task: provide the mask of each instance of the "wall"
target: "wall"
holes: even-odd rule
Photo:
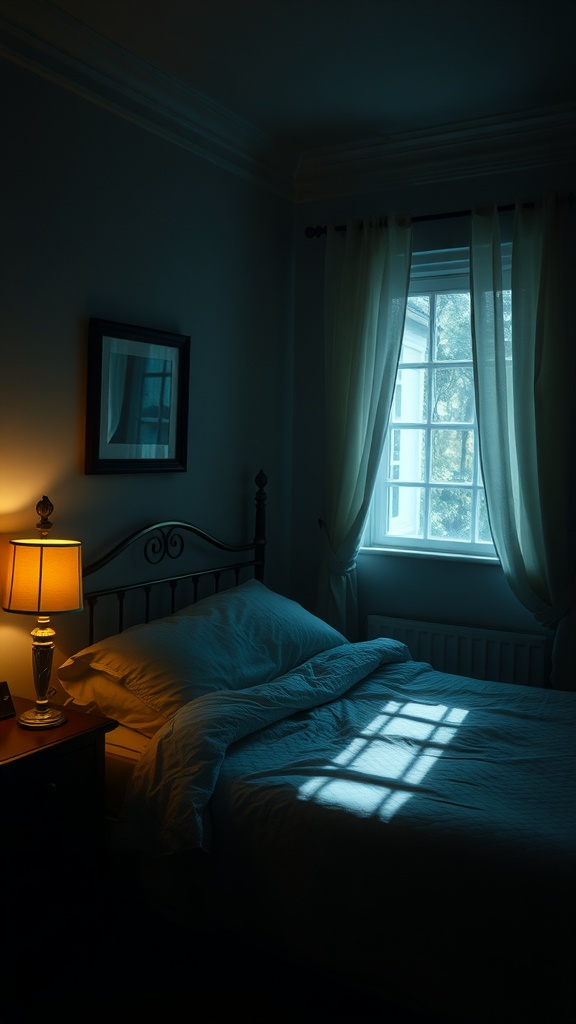
[[[295,424],[294,497],[292,589],[308,607],[315,608],[317,575],[320,558],[320,533],[317,520],[323,516],[324,476],[323,365],[320,351],[323,335],[323,239],[307,239],[305,226],[344,222],[348,217],[408,211],[413,217],[469,209],[474,202],[514,203],[517,198],[540,194],[548,190],[574,191],[574,164],[548,165],[543,161],[539,167],[509,174],[473,175],[453,181],[393,188],[379,192],[299,204],[295,224],[296,282],[295,331],[295,404],[299,412]],[[361,552],[357,561],[361,622],[371,612],[514,630],[540,630],[532,615],[516,600],[498,564],[405,555]],[[414,225],[414,249],[445,245],[466,245],[468,240],[468,219],[459,218]]]
[[[3,552],[10,536],[35,535],[35,503],[46,493],[55,505],[53,535],[82,539],[85,561],[94,559],[122,535],[160,518],[186,518],[233,543],[252,537],[256,472],[262,467],[269,476],[269,583],[284,591],[288,584],[289,551],[281,539],[287,536],[290,498],[292,379],[291,322],[292,296],[292,206],[248,179],[234,174],[41,77],[3,60],[0,64],[1,114],[3,155],[2,277],[0,418],[0,530]],[[87,322],[90,315],[191,335],[189,469],[186,473],[86,476],[83,467]],[[8,680],[13,692],[32,695],[29,631],[36,622],[0,611],[0,678]],[[81,616],[63,616],[53,622],[57,634],[56,665],[84,636]]]
[[[323,514],[324,477],[323,356],[323,241],[306,239],[304,227],[376,212],[407,211],[416,216],[466,208],[480,200],[504,203],[551,188],[574,190],[574,168],[545,164],[506,174],[463,175],[429,185],[399,186],[322,201],[292,203],[243,174],[236,174],[85,98],[3,59],[0,64],[2,94],[3,188],[0,421],[0,541],[34,533],[36,501],[46,492],[55,504],[54,535],[80,537],[86,561],[94,559],[119,536],[156,519],[186,517],[234,542],[251,535],[255,473],[262,467],[269,475],[268,583],[314,609],[320,553],[319,519]],[[191,335],[189,463],[187,473],[90,477],[83,472],[87,320],[93,315]],[[533,627],[532,617],[516,602],[498,566],[364,553],[359,558],[361,612],[377,611],[520,629]],[[0,612],[0,678],[8,678],[14,693],[31,693],[29,621]],[[83,615],[58,619],[56,664],[83,640]],[[464,220],[437,223],[446,244],[466,228]]]

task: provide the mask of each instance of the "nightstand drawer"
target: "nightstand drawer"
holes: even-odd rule
[[[101,828],[103,800],[103,779],[97,768],[94,742],[89,742],[71,751],[64,749],[57,756],[29,758],[10,784],[0,784],[0,805],[3,811],[3,824],[0,847],[3,851],[36,850],[44,846],[67,848],[97,839]]]

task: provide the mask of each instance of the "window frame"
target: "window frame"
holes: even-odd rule
[[[454,558],[466,560],[498,562],[497,556],[493,543],[424,537],[400,536],[382,532],[377,523],[388,523],[391,479],[382,480],[383,467],[391,465],[390,448],[395,443],[393,432],[396,425],[425,431],[426,473],[423,481],[402,482],[408,488],[424,488],[425,527],[428,528],[430,498],[434,488],[443,485],[431,479],[430,464],[432,431],[436,429],[472,429],[474,438],[474,456],[470,483],[450,482],[447,486],[467,489],[472,494],[471,531],[474,537],[477,518],[480,513],[478,501],[485,492],[482,479],[475,400],[471,422],[433,422],[431,410],[426,417],[426,422],[394,421],[393,414],[397,399],[397,387],[402,385],[397,378],[381,461],[361,543],[361,549],[371,552],[380,550],[392,553]],[[458,292],[470,293],[469,246],[461,246],[452,248],[428,249],[413,253],[409,289],[409,296]],[[398,371],[425,367],[429,375],[440,366],[467,365],[473,369],[472,360],[437,361],[429,344],[426,361],[399,361]],[[511,244],[503,243],[502,248],[504,287],[510,289]],[[430,379],[427,384],[429,395],[433,392]]]

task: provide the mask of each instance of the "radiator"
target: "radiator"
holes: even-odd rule
[[[482,679],[536,686],[546,686],[549,669],[549,639],[546,635],[451,625],[371,614],[367,616],[367,639],[386,636],[397,639],[406,644],[414,660],[428,663],[437,670]]]

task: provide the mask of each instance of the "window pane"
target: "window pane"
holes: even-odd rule
[[[424,490],[418,487],[392,486],[389,491],[388,528],[387,533],[391,536],[413,537],[414,538],[423,537],[424,531],[423,527],[424,521]]]
[[[427,389],[428,371],[423,369],[399,369],[398,372],[392,412],[392,419],[396,422],[425,422],[427,415]]]
[[[388,480],[398,480],[417,483],[426,479],[426,439],[425,432],[417,429],[403,428],[394,428],[391,432],[390,459],[388,474]]]
[[[408,297],[405,324],[400,357],[400,362],[419,362],[428,360],[430,324],[430,295],[421,295]]]
[[[504,290],[502,295],[503,299],[504,340],[505,342],[505,357],[509,360],[512,356],[512,339],[511,335],[512,329],[511,290]]]
[[[453,292],[436,295],[435,358],[439,360],[449,360],[472,359],[472,352],[470,310],[470,297],[468,293]]]
[[[484,490],[478,493],[477,520],[477,541],[480,543],[487,543],[492,544],[493,542],[489,525],[486,501]]]
[[[422,294],[420,295],[409,295],[407,303],[407,309],[410,311],[416,311],[428,317],[429,319],[430,311],[430,296],[427,294]]]
[[[472,423],[474,419],[474,381],[472,367],[453,366],[434,370],[433,375],[434,398],[433,403],[432,419],[437,422],[449,422]]]
[[[454,482],[471,483],[473,471],[474,441],[474,435],[472,430],[435,429],[431,433],[431,479],[435,482]]]
[[[430,495],[430,536],[447,540],[471,542],[471,493],[468,489],[452,488],[431,488]]]

